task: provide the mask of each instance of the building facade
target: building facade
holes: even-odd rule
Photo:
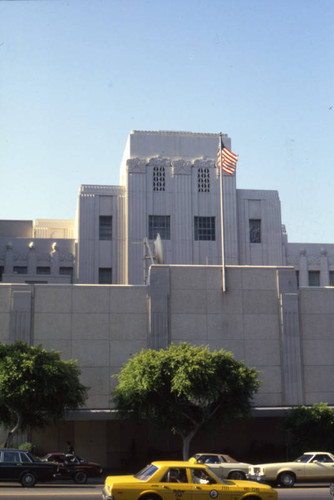
[[[146,281],[148,268],[152,261],[147,252],[147,243],[152,248],[157,233],[161,237],[165,264],[189,265],[219,265],[221,261],[220,173],[216,164],[218,137],[214,134],[199,134],[183,132],[154,132],[132,131],[128,138],[120,168],[120,186],[100,186],[82,185],[79,190],[77,212],[74,220],[0,221],[0,276],[3,282],[16,282],[114,284],[142,284]],[[224,252],[226,265],[293,265],[296,269],[299,286],[326,286],[334,283],[334,244],[307,244],[289,243],[285,227],[282,223],[280,201],[277,191],[236,189],[236,175],[223,174]],[[223,134],[224,145],[231,148],[231,139]]]
[[[129,136],[120,168],[120,186],[80,186],[76,217],[72,220],[0,221],[0,342],[21,340],[61,352],[64,359],[77,359],[82,372],[82,382],[90,388],[86,408],[70,414],[59,427],[34,434],[34,440],[43,444],[45,451],[61,449],[61,444],[68,439],[75,442],[82,455],[99,461],[106,467],[119,467],[133,455],[134,447],[148,448],[151,436],[148,431],[139,435],[118,420],[113,411],[111,396],[121,366],[134,354],[145,348],[159,349],[183,341],[230,351],[239,359],[259,370],[262,384],[253,402],[254,414],[263,418],[280,416],[291,406],[324,401],[334,405],[333,379],[334,337],[334,245],[289,243],[281,217],[280,201],[277,191],[236,189],[236,175],[223,175],[224,240],[226,272],[226,293],[222,292],[220,196],[220,174],[216,165],[218,137],[213,134],[198,134],[175,132],[133,132]],[[234,436],[240,460],[250,456],[250,428],[241,438]],[[225,436],[212,438],[212,450],[225,451]],[[155,241],[160,234],[163,256],[157,265]],[[269,427],[266,438],[270,446],[274,428]],[[171,441],[167,436],[162,447],[167,454]],[[225,145],[231,147],[229,136],[222,137]]]

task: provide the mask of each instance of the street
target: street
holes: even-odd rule
[[[103,486],[100,484],[88,484],[80,486],[69,484],[38,484],[33,488],[24,488],[15,484],[4,484],[0,486],[0,492],[1,500],[12,500],[16,499],[33,500],[75,500],[79,499],[90,500],[94,500],[101,499],[101,493]],[[328,485],[306,485],[287,489],[277,488],[279,500],[331,500]]]

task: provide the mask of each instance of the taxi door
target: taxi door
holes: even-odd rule
[[[236,499],[235,492],[233,494],[232,488],[228,486],[220,485],[222,484],[212,485],[197,484],[193,486],[193,493],[192,500],[232,500]]]
[[[159,484],[159,493],[163,498],[163,500],[192,500],[192,489],[191,484],[189,484],[185,468],[170,468],[163,479]]]
[[[208,481],[204,480],[206,476],[208,478],[205,468],[202,472],[199,468],[191,469],[192,485],[193,492],[192,496],[192,500],[233,500],[236,498],[235,491],[233,493],[233,488],[229,485],[225,485],[217,482],[214,478],[210,476]]]

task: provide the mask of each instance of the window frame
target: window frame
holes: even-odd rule
[[[113,219],[112,215],[99,215],[99,240],[102,241],[111,241],[112,239],[112,233]]]
[[[112,284],[112,267],[99,267],[98,270],[98,284]],[[102,279],[102,274],[105,273],[107,272],[105,271],[110,271],[110,273],[108,279]]]
[[[262,242],[262,220],[258,218],[251,218],[253,219],[249,219],[249,242],[252,244],[261,244]]]
[[[156,237],[156,234],[159,234],[162,240],[171,240],[171,219],[170,215],[149,215],[148,224],[148,239],[153,241]]]
[[[319,287],[320,285],[320,271],[318,270],[309,270],[308,273],[308,286],[311,287]]]
[[[216,241],[216,216],[194,216],[194,241]]]

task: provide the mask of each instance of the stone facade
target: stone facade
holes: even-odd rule
[[[12,342],[20,339],[35,345],[42,344],[44,348],[60,350],[64,359],[77,359],[82,372],[82,382],[90,387],[86,408],[72,415],[72,432],[78,432],[83,421],[91,423],[95,439],[99,439],[95,421],[99,420],[102,429],[113,416],[110,396],[116,381],[114,376],[132,355],[147,347],[162,348],[173,342],[187,341],[196,345],[209,345],[211,349],[224,349],[232,352],[236,358],[259,370],[262,384],[253,402],[255,411],[261,414],[299,404],[310,404],[322,401],[334,404],[333,376],[334,342],[334,288],[309,287],[298,290],[294,267],[283,266],[226,266],[226,293],[222,292],[222,275],[220,266],[179,266],[153,265],[150,270],[149,284],[145,286],[0,284],[0,329],[2,342]],[[99,449],[97,459],[108,464],[106,444]],[[80,435],[81,445],[84,450],[93,437]],[[123,449],[123,457],[129,452]]]
[[[333,375],[334,341],[334,245],[289,243],[281,218],[280,200],[277,191],[249,190],[236,189],[236,175],[223,175],[225,271],[226,293],[222,290],[220,202],[220,175],[215,163],[218,140],[217,135],[174,132],[134,132],[129,135],[120,170],[120,186],[80,186],[76,217],[72,220],[0,221],[0,342],[22,341],[61,351],[63,359],[77,359],[82,372],[82,382],[90,388],[86,408],[68,415],[59,427],[34,434],[34,439],[50,449],[61,449],[67,438],[79,442],[83,454],[109,467],[120,466],[123,460],[129,460],[134,446],[149,446],[148,442],[124,430],[113,411],[111,393],[122,364],[143,348],[164,348],[171,342],[187,341],[193,344],[231,351],[236,358],[259,370],[262,384],[253,402],[255,415],[279,415],[291,406],[324,401],[334,405]],[[154,265],[154,240],[156,231],[160,233],[165,264]],[[223,143],[230,148],[230,139],[225,134]]]
[[[220,265],[222,256],[220,202],[220,176],[216,164],[218,138],[217,134],[197,134],[186,132],[154,132],[132,131],[129,136],[120,168],[120,186],[106,186],[84,185],[80,187],[75,220],[0,221],[0,282],[15,282],[117,284],[142,284],[146,283],[148,267],[151,263],[144,240],[153,248],[154,234],[161,233],[165,263],[188,265]],[[289,243],[284,225],[282,225],[280,200],[277,191],[236,189],[236,175],[223,174],[224,245],[225,265],[292,265],[296,269],[299,286],[334,286],[334,244],[307,244]],[[223,139],[224,146],[231,147],[231,140],[225,133]]]

